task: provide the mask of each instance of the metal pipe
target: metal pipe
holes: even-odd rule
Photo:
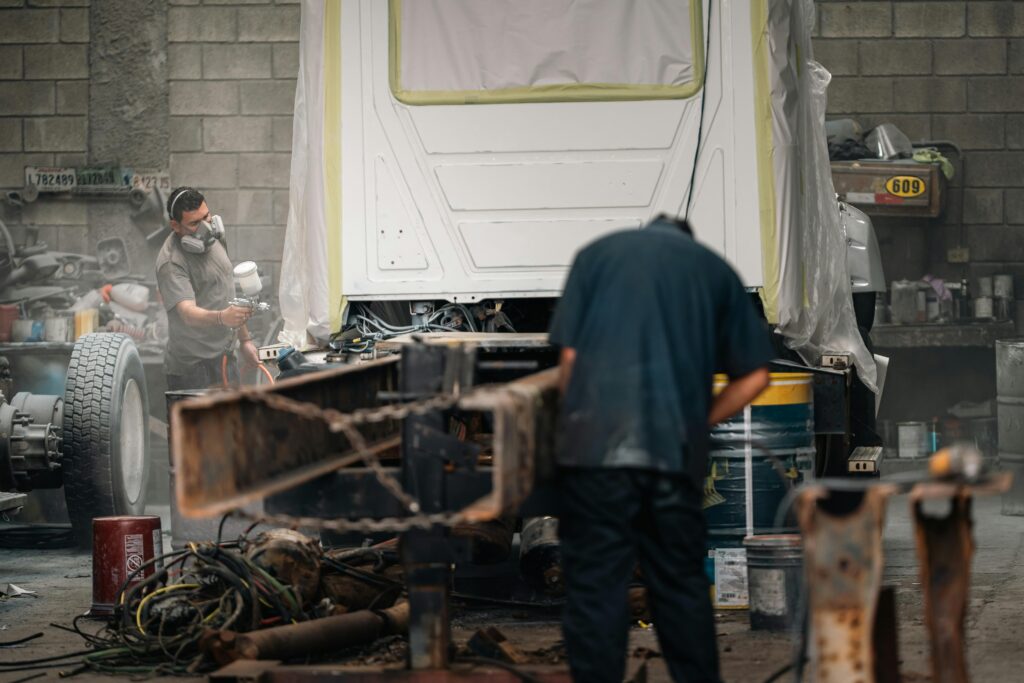
[[[408,630],[409,616],[409,604],[404,602],[390,608],[378,611],[362,610],[356,612],[245,633],[229,631],[212,631],[200,641],[203,652],[222,666],[240,659],[261,660],[283,660],[331,653],[347,647],[368,644],[383,636],[404,633]]]

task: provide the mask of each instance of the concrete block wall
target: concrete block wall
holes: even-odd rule
[[[295,83],[298,70],[299,5],[294,3],[209,0],[171,0],[168,12],[168,47],[170,126],[170,169],[173,183],[193,185],[205,193],[212,211],[222,214],[227,228],[229,254],[234,261],[257,260],[265,273],[277,281],[288,208],[288,186]]]
[[[88,147],[89,53],[89,12],[87,0],[32,2],[4,0],[0,3],[0,190],[19,189],[24,185],[24,166],[76,166],[85,165]],[[86,206],[83,202],[64,199],[35,202],[7,219],[17,240],[24,237],[26,227],[36,228],[40,240],[55,248],[68,251],[88,250]]]
[[[126,5],[114,0],[0,0],[0,193],[22,188],[25,165],[58,166],[116,163],[136,168],[156,166],[170,172],[172,185],[193,185],[206,194],[212,211],[222,214],[228,229],[229,252],[233,260],[255,259],[273,280],[275,296],[287,216],[293,101],[298,65],[299,5],[293,0],[128,0]],[[108,200],[92,200],[47,195],[19,210],[0,206],[0,214],[20,237],[26,227],[38,228],[41,239],[60,249],[90,253],[99,239],[122,233],[138,243],[139,231],[128,219],[129,207],[118,208]],[[111,121],[117,126],[132,115],[130,105],[111,112],[111,102],[123,99],[118,94],[97,96],[110,80],[138,78],[131,66],[109,61],[106,41],[124,39],[128,44],[140,21],[146,24],[145,53],[155,61],[145,77],[163,79],[153,91],[160,100],[138,123],[163,127],[152,140],[136,133],[121,146],[112,138]],[[141,242],[131,253],[140,261],[133,270],[149,275],[155,253]],[[114,17],[126,12],[140,17],[140,9],[150,13],[148,19],[124,23]]]
[[[834,76],[829,92],[829,118],[853,117],[867,129],[887,121],[897,124],[913,140],[950,140],[962,148],[963,160],[954,159],[958,172],[949,190],[945,215],[937,221],[894,219],[877,220],[888,279],[917,278],[928,272],[950,277],[975,277],[996,272],[1015,272],[1017,292],[1024,296],[1024,2],[1017,0],[913,0],[859,1],[818,0],[814,55]],[[966,266],[947,263],[947,249],[958,246],[969,247],[971,262]]]

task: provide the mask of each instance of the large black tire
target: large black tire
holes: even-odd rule
[[[144,512],[149,470],[148,398],[143,367],[134,342],[125,334],[96,333],[84,336],[76,344],[68,367],[64,400],[63,435],[63,466],[65,495],[72,528],[78,545],[84,548],[92,547],[92,518],[115,515],[138,515]]]

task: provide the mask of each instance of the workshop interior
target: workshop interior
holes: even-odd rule
[[[166,680],[187,676],[219,683],[426,681],[683,681],[871,683],[1020,681],[1024,532],[1024,0],[0,0],[0,682]]]

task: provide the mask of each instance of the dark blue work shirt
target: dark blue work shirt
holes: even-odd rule
[[[715,371],[737,378],[766,366],[773,355],[767,329],[735,272],[721,257],[698,243],[671,221],[657,219],[645,229],[617,232],[589,244],[577,255],[551,324],[550,343],[576,349],[576,360],[563,404],[558,464],[571,467],[624,467],[688,474],[700,480],[705,474],[708,431],[707,423]]]

